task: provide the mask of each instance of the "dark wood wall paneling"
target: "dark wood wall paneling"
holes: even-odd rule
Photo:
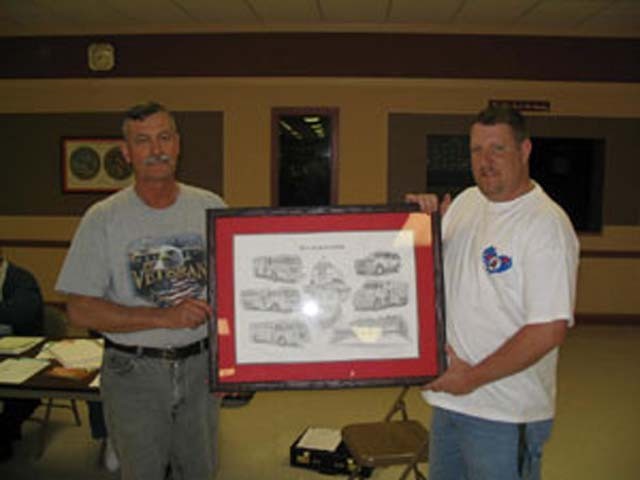
[[[61,141],[66,136],[90,138],[121,135],[122,113],[66,113],[62,114],[0,114],[0,136],[5,156],[12,165],[0,191],[0,215],[81,215],[92,203],[109,195],[105,193],[62,193],[62,162]],[[222,123],[224,115],[220,112],[176,112],[175,116],[181,135],[181,156],[178,166],[178,177],[181,181],[214,191],[222,195],[223,155]]]
[[[66,240],[31,240],[9,239],[0,239],[0,247],[19,248],[63,248],[65,249],[70,247],[71,242]],[[634,259],[640,259],[640,252],[628,250],[587,250],[582,247],[580,254],[580,258]]]
[[[42,37],[7,37],[0,39],[0,78],[158,77],[169,76],[287,76],[446,78],[494,78],[540,80],[616,82],[640,82],[640,39],[475,35],[372,33],[221,33],[217,34],[127,35]],[[87,47],[94,42],[111,42],[116,49],[116,66],[111,72],[91,72],[87,65]]]
[[[604,139],[606,145],[603,190],[603,224],[608,225],[638,225],[638,212],[640,212],[640,198],[636,193],[635,183],[629,179],[640,178],[640,164],[636,160],[640,155],[640,144],[637,140],[640,124],[639,119],[532,116],[528,119],[532,137],[590,138]],[[406,192],[423,191],[427,188],[426,136],[430,134],[443,135],[466,135],[474,116],[463,115],[402,114],[389,114],[389,144],[388,202],[401,202]]]

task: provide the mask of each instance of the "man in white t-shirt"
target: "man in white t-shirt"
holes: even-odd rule
[[[427,212],[439,208],[443,214],[443,237],[448,367],[444,374],[424,387],[423,397],[434,407],[431,434],[429,475],[431,480],[491,480],[540,479],[542,448],[549,437],[554,416],[558,349],[573,321],[579,247],[575,232],[566,214],[529,176],[529,158],[532,146],[523,117],[513,109],[488,107],[477,116],[470,133],[471,164],[476,186],[467,189],[453,200],[448,196],[439,204],[435,195],[407,195],[407,201],[417,202]]]

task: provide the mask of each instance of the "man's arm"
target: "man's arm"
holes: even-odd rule
[[[196,299],[186,299],[177,305],[165,308],[149,307],[130,307],[119,305],[109,301],[95,297],[71,294],[68,299],[67,311],[70,322],[75,326],[105,332],[130,332],[158,328],[194,328],[205,322],[212,314],[211,308],[205,301]]]
[[[520,330],[493,353],[474,366],[470,365],[459,358],[451,347],[447,347],[449,358],[449,367],[442,376],[425,386],[425,390],[442,391],[456,395],[468,394],[483,385],[522,371],[535,363],[563,342],[568,328],[568,322],[564,320],[556,320],[549,323],[527,325]]]

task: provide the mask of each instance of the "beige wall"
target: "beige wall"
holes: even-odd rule
[[[262,206],[270,203],[270,115],[272,107],[317,106],[339,107],[339,204],[384,203],[387,197],[387,114],[400,112],[413,113],[465,114],[474,113],[485,105],[489,98],[543,100],[551,101],[553,115],[566,116],[640,118],[640,84],[619,84],[470,80],[332,79],[195,79],[168,78],[158,79],[0,80],[0,113],[91,112],[122,110],[132,104],[153,98],[177,110],[224,111],[224,186],[226,200],[233,206]],[[640,314],[640,296],[636,293],[640,272],[640,259],[589,258],[584,261],[580,275],[578,311],[585,313]],[[44,217],[0,217],[0,240],[57,240],[70,238],[77,222],[76,218]],[[63,256],[62,249],[19,247],[6,247],[6,254],[17,262],[31,268],[41,280],[47,301],[60,301],[53,291],[53,282]],[[583,244],[595,249],[640,251],[639,227],[607,227],[601,236],[584,239]],[[615,285],[615,295],[604,290]]]

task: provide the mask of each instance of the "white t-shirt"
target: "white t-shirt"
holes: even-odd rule
[[[567,215],[536,183],[531,191],[509,202],[491,202],[475,187],[467,189],[455,199],[443,219],[443,240],[447,341],[461,359],[473,365],[480,362],[526,325],[565,319],[572,326],[579,252],[578,240]],[[440,392],[423,392],[424,396],[431,405],[491,420],[515,422],[527,422],[552,418],[555,410],[557,348],[523,371],[483,386],[468,395],[456,396]]]
[[[120,305],[165,307],[174,305],[186,297],[206,299],[207,280],[206,209],[226,207],[221,198],[211,192],[184,184],[179,184],[179,194],[173,205],[163,209],[152,209],[140,199],[132,187],[128,187],[89,208],[79,225],[57,281],[55,291],[107,299]],[[118,343],[130,345],[156,347],[181,346],[205,337],[207,333],[206,324],[197,328],[171,329],[154,329],[123,333],[110,332],[103,334]]]

